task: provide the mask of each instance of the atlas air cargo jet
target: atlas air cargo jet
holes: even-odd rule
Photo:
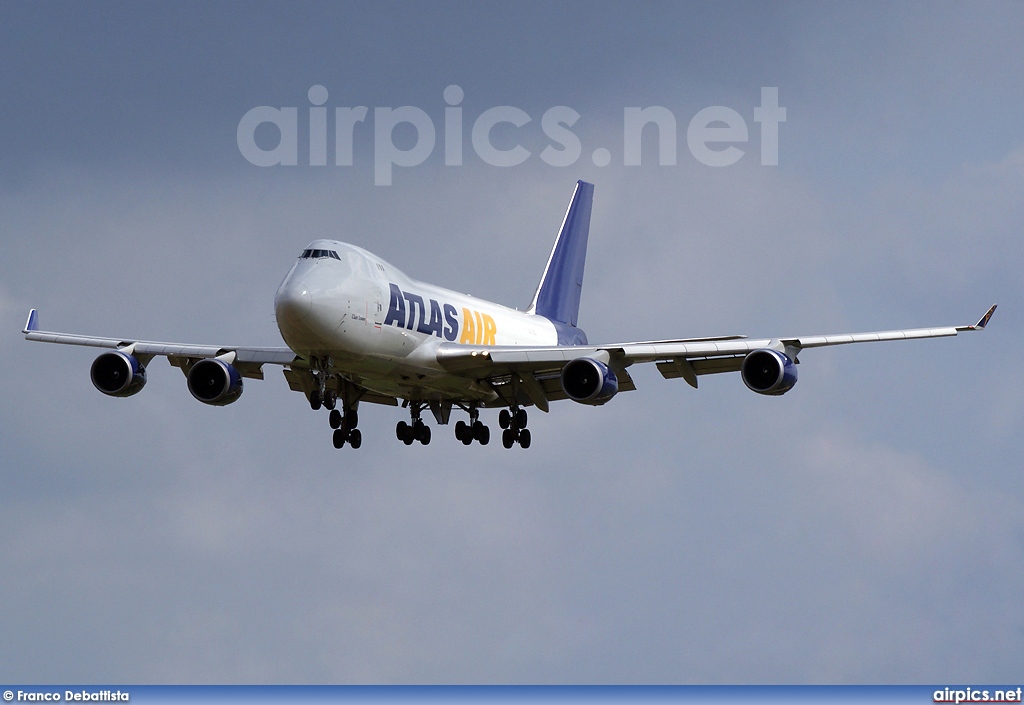
[[[526,407],[548,412],[550,403],[567,398],[585,405],[603,405],[622,392],[636,389],[628,369],[637,363],[653,363],[666,379],[680,378],[695,389],[702,375],[736,372],[751,392],[780,396],[795,387],[800,354],[806,349],[853,343],[953,336],[960,332],[985,329],[995,305],[974,325],[835,335],[787,336],[753,339],[738,335],[592,345],[577,323],[593,199],[593,185],[580,180],[576,187],[529,308],[519,311],[410,278],[388,262],[359,247],[332,240],[315,240],[303,251],[275,293],[276,322],[287,348],[180,344],[40,331],[37,311],[31,310],[24,331],[27,340],[106,348],[91,365],[91,380],[99,392],[126,398],[143,390],[151,360],[162,356],[185,374],[189,391],[201,403],[218,406],[234,403],[242,395],[244,379],[263,379],[265,365],[280,365],[291,389],[303,393],[313,410],[327,409],[335,447],[362,445],[357,412],[362,402],[405,407],[410,417],[397,423],[396,436],[406,445],[431,442],[431,429],[423,420],[427,409],[438,425],[448,425],[454,408],[468,415],[455,424],[455,437],[465,445],[489,443],[490,429],[481,419],[481,410],[497,408],[503,446],[531,446]]]

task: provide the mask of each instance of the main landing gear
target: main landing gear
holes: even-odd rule
[[[358,449],[361,445],[361,433],[356,426],[358,422],[358,413],[355,407],[345,407],[344,413],[337,409],[330,410],[329,423],[334,432],[333,437],[334,448],[341,449],[347,441],[353,449]]]
[[[526,410],[514,406],[509,409],[502,409],[499,414],[499,424],[503,430],[502,435],[502,444],[507,449],[511,448],[517,441],[523,449],[531,447],[531,433],[526,427],[528,418]]]
[[[455,424],[455,437],[465,445],[471,445],[474,440],[478,441],[482,445],[488,445],[490,438],[490,434],[489,427],[483,424],[479,419],[479,411],[476,406],[469,407],[470,421],[468,424],[460,420]]]
[[[431,438],[431,429],[422,421],[421,412],[423,406],[422,402],[410,402],[409,404],[411,415],[411,424],[404,421],[397,422],[396,431],[396,437],[406,445],[410,445],[417,440],[423,445],[429,445]]]

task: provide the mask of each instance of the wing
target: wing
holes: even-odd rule
[[[885,331],[849,334],[804,336],[752,339],[743,336],[622,343],[606,345],[531,347],[501,347],[477,348],[447,343],[440,346],[437,353],[438,362],[451,373],[488,381],[503,398],[510,400],[525,397],[546,412],[549,401],[566,398],[560,382],[560,370],[567,362],[580,357],[599,357],[611,367],[619,378],[619,392],[636,389],[625,368],[635,363],[654,362],[664,378],[683,378],[695,389],[700,375],[738,371],[746,355],[754,350],[768,348],[785,353],[795,362],[802,349],[857,343],[956,336],[959,332],[984,330],[996,308],[994,304],[975,325]]]
[[[243,378],[264,379],[263,364],[283,365],[284,376],[291,390],[300,392],[308,397],[312,391],[320,389],[320,385],[308,361],[296,355],[289,347],[224,346],[187,344],[87,336],[39,330],[37,309],[31,309],[23,332],[26,339],[32,341],[113,349],[119,350],[136,357],[146,367],[154,357],[166,357],[171,365],[179,368],[187,375],[193,364],[204,358],[219,358],[231,364]],[[327,381],[327,388],[341,394],[348,391],[360,400],[370,403],[394,406],[398,403],[395,398],[360,388],[350,390],[341,388],[344,383],[336,375]]]
[[[122,350],[137,357],[145,365],[154,357],[161,356],[167,358],[171,364],[187,372],[192,363],[200,359],[234,355],[232,363],[243,377],[263,379],[262,365],[267,364],[307,367],[306,363],[287,347],[258,347],[198,345],[97,337],[45,331],[39,330],[37,310],[32,308],[23,331],[26,340],[52,343]]]

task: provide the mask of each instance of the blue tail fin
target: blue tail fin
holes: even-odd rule
[[[594,185],[583,181],[578,181],[575,191],[566,213],[543,274],[528,311],[543,316],[556,323],[574,327],[577,323],[591,215]]]

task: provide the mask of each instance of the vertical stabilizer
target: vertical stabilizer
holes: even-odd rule
[[[594,185],[579,180],[539,284],[527,312],[543,316],[554,322],[576,327],[577,323],[593,199]]]

